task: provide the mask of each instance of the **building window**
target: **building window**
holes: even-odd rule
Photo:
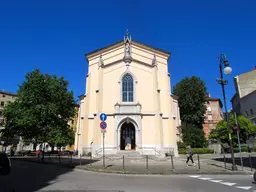
[[[209,126],[211,130],[214,128],[214,124],[210,123]]]
[[[212,115],[208,115],[208,120],[212,120]]]
[[[4,112],[0,111],[0,117],[2,117],[3,113]]]
[[[254,114],[253,109],[250,109],[251,116],[252,115]]]
[[[208,113],[209,112],[211,112],[211,107],[209,105],[207,108]]]
[[[4,107],[4,102],[2,100],[0,105],[3,107]]]
[[[132,76],[130,74],[126,74],[122,79],[122,102],[133,102],[134,100],[134,85]]]

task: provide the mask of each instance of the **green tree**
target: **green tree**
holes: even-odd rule
[[[206,141],[203,130],[198,128],[194,125],[188,124],[183,124],[181,127],[183,143],[188,146],[189,145],[194,148],[206,147]]]
[[[234,132],[234,127],[236,124],[234,115],[231,115],[231,117],[229,123],[230,129],[226,126],[228,126],[226,121],[223,120],[219,122],[218,123],[215,130],[212,130],[209,137],[211,139],[215,139],[219,140],[224,143],[228,143],[229,141],[229,134],[230,132],[234,143],[237,144],[237,134],[238,133]],[[240,140],[245,143],[249,134],[255,132],[256,130],[256,126],[248,119],[243,116],[239,115],[237,118],[237,120],[239,127],[239,132]]]
[[[75,102],[73,96],[73,92],[68,90],[68,82],[62,77],[58,78],[56,75],[42,74],[39,69],[34,70],[34,71],[27,73],[25,77],[25,81],[19,86],[18,92],[18,96],[16,102],[18,103],[17,107],[19,112],[15,126],[19,127],[19,132],[22,137],[26,140],[35,140],[36,143],[43,142],[48,142],[47,140],[49,139],[48,134],[57,127],[59,131],[64,132],[69,132],[68,124],[68,120],[74,116],[75,110]],[[11,113],[11,118],[15,118],[15,113]],[[60,137],[63,135],[57,135]]]
[[[206,109],[205,102],[206,104],[207,100],[206,93],[207,89],[204,82],[198,77],[192,76],[191,78],[187,77],[186,77],[174,86],[173,90],[173,94],[179,97],[179,101],[180,113],[182,123],[190,124],[194,125],[199,128],[202,128],[202,126],[204,122],[204,116]]]
[[[53,150],[54,145],[55,146],[60,147],[68,145],[70,145],[74,144],[74,135],[75,135],[73,130],[69,127],[63,129],[64,125],[61,127],[57,127],[53,128],[48,132],[47,137],[47,141],[51,146]]]
[[[2,122],[1,121],[1,126],[5,127],[3,128],[5,129],[0,130],[1,141],[4,141],[4,145],[6,146],[11,145],[15,136],[19,134],[19,128],[17,125],[17,117],[19,114],[19,109],[17,106],[18,103],[16,102],[8,102],[3,111],[4,118]]]

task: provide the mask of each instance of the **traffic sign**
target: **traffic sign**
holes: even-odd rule
[[[234,126],[234,131],[237,132],[238,130],[238,126]]]
[[[107,117],[108,116],[104,113],[101,113],[100,116],[100,120],[102,121],[106,121]]]
[[[100,132],[105,134],[106,132],[106,130],[100,130],[102,131]]]
[[[104,130],[107,128],[107,123],[103,121],[100,123],[100,127],[103,131]]]

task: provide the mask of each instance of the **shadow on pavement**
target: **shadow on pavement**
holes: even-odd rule
[[[70,160],[68,160],[70,166],[63,166],[65,163],[65,159],[61,159],[63,164],[53,163],[41,163],[34,161],[33,163],[34,158],[28,159],[30,158],[22,159],[16,158],[11,160],[12,165],[12,169],[10,175],[4,176],[0,174],[0,192],[30,192],[39,191],[43,188],[58,181],[58,176],[65,174],[72,171],[74,167],[80,165],[80,159],[73,159],[71,165]],[[85,165],[90,163],[90,159],[86,161],[82,161],[82,164]]]
[[[246,167],[252,168],[256,169],[256,157],[244,157],[242,158],[243,166]],[[236,165],[241,165],[241,161],[240,157],[235,157],[235,161]],[[219,161],[224,163],[224,158],[216,158],[214,159],[213,160]],[[225,158],[226,163],[232,163],[232,159],[230,158]]]

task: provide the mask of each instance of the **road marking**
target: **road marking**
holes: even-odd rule
[[[236,186],[236,188],[238,188],[248,190],[252,188],[251,186]]]
[[[224,180],[208,180],[215,183],[223,182],[222,181]]]
[[[193,175],[188,177],[196,178],[201,177],[197,175]]]
[[[232,186],[236,184],[237,183],[224,182],[220,182],[220,183],[225,185]]]
[[[212,178],[200,178],[198,179],[205,180],[210,180]]]

